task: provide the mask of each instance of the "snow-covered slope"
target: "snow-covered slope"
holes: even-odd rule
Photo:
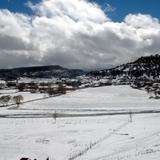
[[[29,103],[25,104],[20,108],[29,109],[64,109],[89,110],[101,110],[106,109],[104,110],[109,110],[136,109],[149,109],[153,108],[155,109],[159,108],[160,104],[160,101],[148,98],[149,96],[145,91],[133,89],[129,86],[123,85],[119,86],[110,86],[94,88],[90,88],[78,90],[69,93],[65,95],[60,96],[47,99],[40,101],[36,101]]]
[[[160,128],[159,126],[160,116],[155,114],[156,115],[143,115],[139,116],[137,115],[133,116],[133,120],[132,122],[122,122],[122,118],[124,121],[124,117],[121,117],[121,121],[119,118],[119,126],[117,127],[110,125],[106,120],[106,125],[105,127],[106,131],[102,131],[104,136],[100,140],[97,144],[86,153],[83,155],[78,157],[77,160],[159,160],[160,154]],[[117,116],[114,120],[111,116],[110,122],[111,118],[113,121],[117,119],[117,124],[118,122]]]
[[[124,115],[84,117],[71,117],[54,119],[54,117],[44,118],[45,117],[35,118],[18,118],[18,116],[13,118],[0,118],[0,159],[5,160],[18,160],[22,157],[28,157],[32,159],[36,158],[38,160],[44,160],[49,156],[50,160],[152,160],[159,160],[160,154],[160,128],[159,123],[160,119],[160,115],[156,113],[149,113],[151,114],[129,115]],[[24,114],[33,113],[33,115],[40,112],[46,114],[46,112],[53,113],[55,108],[59,113],[62,108],[63,113],[68,112],[76,114],[76,111],[84,114],[92,110],[96,113],[102,112],[102,110],[114,110],[114,112],[121,110],[131,110],[135,109],[139,110],[152,109],[158,109],[160,105],[159,100],[152,100],[148,99],[148,95],[143,91],[133,89],[128,86],[107,86],[109,87],[91,88],[79,90],[57,97],[26,103],[18,109],[0,109],[0,115],[17,113],[19,114]],[[26,93],[25,97],[29,99],[32,98]],[[34,94],[32,96],[34,99]]]
[[[100,76],[104,77],[105,76],[113,78],[114,77],[125,78],[127,82],[127,80],[132,80],[137,79],[135,78],[142,79],[155,80],[160,78],[160,55],[154,55],[143,57],[142,57],[133,62],[121,65],[114,68],[99,71],[95,71],[88,73],[88,74],[92,76]]]
[[[2,160],[18,160],[22,157],[28,157],[32,159],[36,158],[39,160],[45,160],[49,156],[51,160],[71,160],[70,158],[81,160],[152,160],[159,160],[160,154],[160,128],[159,124],[160,118],[159,114],[154,114],[148,115],[134,115],[132,123],[128,122],[129,118],[129,115],[121,116],[115,116],[70,118],[65,118],[57,119],[56,124],[54,119],[38,118],[39,119],[30,118],[32,119],[27,118],[19,119],[14,118],[8,119],[0,119],[0,154]]]

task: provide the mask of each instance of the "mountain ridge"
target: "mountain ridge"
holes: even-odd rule
[[[117,66],[113,68],[100,70],[98,71],[92,71],[86,74],[89,76],[100,77],[105,77],[116,78],[116,77],[120,78],[124,78],[124,77],[128,79],[128,80],[139,79],[143,79],[149,80],[160,79],[160,55],[156,54],[156,55],[147,56],[138,58],[138,59],[132,62],[131,62]]]
[[[23,67],[7,69],[0,69],[0,78],[3,79],[15,79],[23,77],[34,78],[76,78],[77,76],[81,76],[83,75],[93,77],[105,77],[111,79],[116,79],[114,78],[122,79],[126,81],[131,81],[136,79],[149,80],[155,80],[160,79],[160,55],[157,54],[155,55],[141,57],[136,60],[132,62],[126,63],[112,68],[94,71],[87,72],[83,70],[79,69],[71,69],[65,68],[59,65],[55,65],[37,66]]]
[[[6,69],[0,69],[0,78],[5,79],[16,79],[21,77],[36,78],[53,78],[53,77],[57,78],[61,78],[66,77],[71,78],[85,74],[86,73],[82,70],[78,69],[72,69],[64,68],[58,65],[47,65],[45,66],[38,66],[22,67]]]

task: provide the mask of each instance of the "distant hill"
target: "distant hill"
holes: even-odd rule
[[[14,79],[22,77],[35,78],[54,78],[52,77],[59,78],[64,78],[62,77],[69,78],[73,78],[77,76],[84,75],[85,73],[84,71],[77,69],[70,69],[64,68],[60,66],[56,65],[50,65],[48,66],[42,66],[24,67],[20,68],[6,69],[0,69],[0,78],[3,79]]]
[[[150,56],[142,57],[133,62],[120,65],[116,67],[108,69],[106,69],[98,71],[93,71],[88,73],[87,75],[92,76],[108,77],[113,78],[124,78],[129,80],[136,79],[142,79],[151,80],[160,79],[160,55],[152,55]]]
[[[82,70],[76,69],[70,69],[64,68],[58,65],[41,66],[25,67],[9,69],[0,69],[0,78],[3,79],[16,79],[21,77],[36,78],[74,78],[78,76],[84,75],[92,77],[104,77],[112,79],[119,78],[117,79],[122,79],[126,81],[135,80],[133,79],[153,80],[160,80],[160,55],[152,55],[150,56],[142,57],[133,62],[124,64],[118,66],[113,68],[95,71],[88,72],[88,73]]]

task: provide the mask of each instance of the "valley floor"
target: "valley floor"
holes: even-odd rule
[[[134,114],[116,115],[73,117],[71,116],[65,117],[65,115],[72,115],[78,114],[82,115],[93,114],[126,112],[154,110],[159,111],[160,104],[160,100],[149,99],[147,94],[143,91],[133,89],[128,86],[108,86],[110,87],[91,88],[74,91],[62,96],[33,101],[24,104],[18,109],[14,106],[0,109],[0,159],[5,160],[18,160],[22,157],[28,157],[32,159],[37,158],[37,160],[45,160],[49,156],[51,160],[120,160],[159,160],[160,154],[160,113],[140,114]],[[41,98],[45,95],[33,94],[32,96],[28,93],[23,93],[25,100]],[[55,119],[54,116],[55,113],[64,115]],[[12,91],[12,94],[17,94]]]

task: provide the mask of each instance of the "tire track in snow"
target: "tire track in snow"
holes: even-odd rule
[[[136,145],[136,149],[135,153],[131,153],[130,151],[134,148],[135,148],[135,144],[132,144],[126,147],[126,146],[121,148],[121,151],[117,151],[107,155],[102,156],[92,159],[93,160],[127,160],[131,158],[134,158],[148,154],[150,154],[160,152],[160,148],[156,148],[156,149],[152,146],[145,149],[140,149],[138,152],[137,148],[138,149],[137,147],[143,146],[142,147],[146,145],[142,143],[145,142],[149,142],[147,141],[151,139],[151,137],[154,137],[158,135],[159,133],[160,135],[160,131],[157,131],[144,137],[140,138],[135,141]],[[125,151],[128,151],[128,153],[122,153]],[[160,145],[157,146],[160,147]],[[127,150],[126,149],[127,147]]]
[[[110,133],[108,133],[102,137],[101,137],[97,140],[95,142],[91,143],[81,150],[79,150],[79,151],[75,153],[70,155],[68,159],[69,160],[74,160],[84,155],[85,154],[94,147],[100,143],[111,137],[112,135],[119,131],[127,125],[128,125],[129,122],[128,121],[124,123],[119,126]]]
[[[92,159],[93,160],[130,160],[132,158],[137,158],[141,156],[145,156],[150,154],[154,154],[160,152],[160,148],[157,149],[153,148],[146,148],[148,149],[141,150],[135,153],[131,153],[121,154],[114,156],[113,155],[111,156],[107,155],[109,156],[98,157],[100,158]]]

